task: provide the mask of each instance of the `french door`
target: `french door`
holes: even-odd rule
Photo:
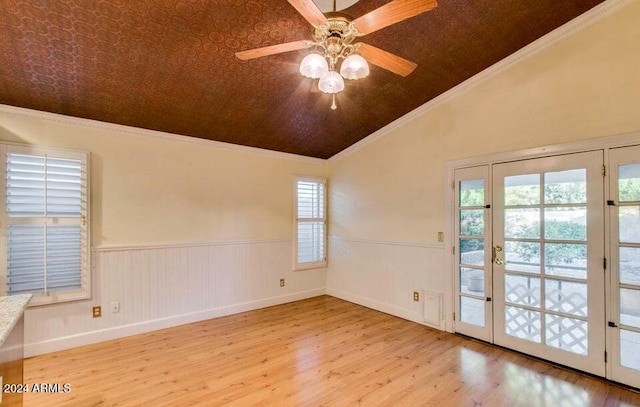
[[[456,331],[465,334],[601,376],[606,375],[605,352],[606,321],[605,316],[605,245],[603,151],[595,151],[482,166],[455,171],[455,210],[456,252],[455,273],[456,295]],[[640,336],[640,328],[627,330]]]
[[[494,343],[598,375],[605,376],[604,223],[604,185],[602,172],[603,151],[596,151],[493,165],[493,225]]]
[[[612,379],[635,387],[640,387],[640,146],[613,149],[610,152],[610,195],[612,199],[608,201],[609,215],[611,220],[610,239],[611,265],[610,286],[611,296],[608,329],[611,352],[609,373]]]
[[[491,297],[492,293],[491,240],[491,221],[489,179],[489,166],[483,166],[472,168],[455,170],[455,218],[456,242],[455,281],[457,292],[455,311],[458,316],[456,327],[457,332],[483,340],[491,342],[493,338],[493,326]]]

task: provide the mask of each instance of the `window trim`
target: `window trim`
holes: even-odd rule
[[[89,299],[91,298],[91,273],[92,268],[91,255],[90,176],[90,153],[85,151],[41,146],[35,146],[17,143],[0,142],[0,156],[2,160],[0,167],[0,281],[0,295],[7,295],[6,289],[7,265],[7,229],[9,222],[6,210],[7,194],[6,196],[7,178],[6,158],[8,153],[18,153],[38,155],[46,155],[64,158],[77,159],[81,161],[84,174],[82,178],[82,188],[86,195],[86,201],[83,211],[84,220],[79,221],[85,236],[82,253],[81,287],[78,289],[62,291],[55,291],[44,294],[34,294],[28,305],[30,307]]]
[[[327,180],[324,178],[308,176],[295,176],[293,183],[293,260],[293,270],[297,271],[327,267],[327,197]],[[297,216],[298,214],[298,182],[310,182],[322,184],[324,185],[323,192],[323,205],[324,217],[316,219],[322,219],[323,225],[324,240],[323,238],[324,259],[321,261],[298,263],[298,225],[300,221]]]

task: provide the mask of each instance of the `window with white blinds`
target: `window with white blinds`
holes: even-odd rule
[[[298,178],[296,181],[296,211],[295,268],[300,269],[318,267],[322,267],[326,265],[326,220],[325,216],[326,208],[325,204],[326,194],[326,185],[324,180],[304,178]]]
[[[31,304],[39,304],[89,298],[88,209],[87,153],[13,146],[3,146],[4,154],[4,208],[3,213],[4,261],[6,270],[4,290],[7,295],[30,293],[35,294]]]

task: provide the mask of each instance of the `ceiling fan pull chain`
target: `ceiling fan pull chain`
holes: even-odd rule
[[[332,96],[332,102],[331,109],[336,111],[337,107],[335,100],[335,93],[333,93]]]

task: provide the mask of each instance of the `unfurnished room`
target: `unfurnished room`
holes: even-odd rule
[[[640,406],[640,0],[4,0],[0,8],[0,407],[174,406],[621,406]]]

